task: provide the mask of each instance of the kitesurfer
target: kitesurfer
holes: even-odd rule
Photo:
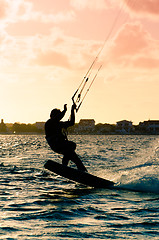
[[[45,124],[45,129],[46,139],[49,145],[53,151],[63,155],[62,164],[66,166],[68,165],[69,160],[73,161],[76,165],[78,169],[79,170],[83,171],[87,171],[85,167],[80,159],[77,155],[75,151],[76,147],[76,143],[72,142],[74,141],[68,141],[66,131],[68,127],[73,126],[75,122],[75,113],[76,105],[74,104],[72,105],[71,112],[70,120],[66,121],[61,121],[61,120],[64,116],[67,110],[67,104],[64,105],[64,110],[62,111],[59,109],[53,109],[50,114],[50,118]]]

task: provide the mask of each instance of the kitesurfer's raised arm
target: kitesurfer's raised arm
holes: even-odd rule
[[[70,121],[70,125],[73,126],[75,122],[75,113],[76,105],[75,102],[72,106],[71,111]]]
[[[67,110],[67,104],[64,104],[64,110],[61,112],[64,114],[64,116]]]
[[[64,116],[67,110],[67,104],[64,104],[64,109],[65,110],[61,111],[60,115],[60,119],[58,120],[61,120]]]

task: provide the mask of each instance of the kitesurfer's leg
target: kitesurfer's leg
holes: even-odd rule
[[[76,165],[78,169],[79,170],[87,172],[87,169],[86,168],[78,156],[75,152],[72,152],[71,155],[71,161],[73,161]]]
[[[67,166],[69,161],[69,158],[65,155],[64,155],[62,160],[62,164],[65,166]]]
[[[62,163],[63,165],[67,166],[69,161],[70,160],[75,163],[78,169],[79,170],[83,171],[87,171],[87,170],[78,156],[75,152],[76,146],[76,144],[74,142],[70,141],[65,141],[63,144],[62,149],[64,149],[60,152],[63,152],[64,158],[63,156]]]

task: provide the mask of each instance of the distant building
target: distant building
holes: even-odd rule
[[[98,134],[107,134],[111,133],[115,131],[115,126],[110,124],[106,124],[108,123],[102,124],[100,123],[96,125],[95,128],[95,132]]]
[[[37,129],[42,130],[44,130],[45,122],[36,122],[35,125],[37,128]]]
[[[6,124],[5,124],[3,119],[1,119],[0,128],[0,132],[4,133],[8,131],[7,130]]]
[[[95,120],[93,119],[81,119],[78,125],[78,129],[84,131],[90,130],[89,131],[94,129],[95,125]]]
[[[118,121],[116,124],[117,132],[119,132],[123,134],[125,134],[130,133],[133,129],[133,125],[131,121],[123,120],[122,121]]]
[[[140,129],[142,129],[142,130],[147,132],[150,133],[155,134],[159,134],[159,120],[147,120],[149,121],[140,122],[139,125]]]

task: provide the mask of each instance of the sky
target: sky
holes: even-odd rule
[[[64,121],[69,119],[72,102],[71,98],[83,79],[94,60],[98,57],[90,73],[89,80],[86,86],[86,90],[96,74],[98,72],[96,77],[76,116],[76,123],[81,119],[94,119],[96,123],[107,123],[114,124],[118,121],[125,120],[132,121],[134,125],[147,120],[159,120],[159,27],[159,0],[57,0],[0,0],[0,119],[4,119],[4,122],[9,123],[19,122],[24,123],[34,123],[38,121],[45,121],[49,118],[50,112],[53,108],[59,108],[62,110],[65,103],[68,108]],[[102,67],[99,72],[97,71],[102,64]]]

